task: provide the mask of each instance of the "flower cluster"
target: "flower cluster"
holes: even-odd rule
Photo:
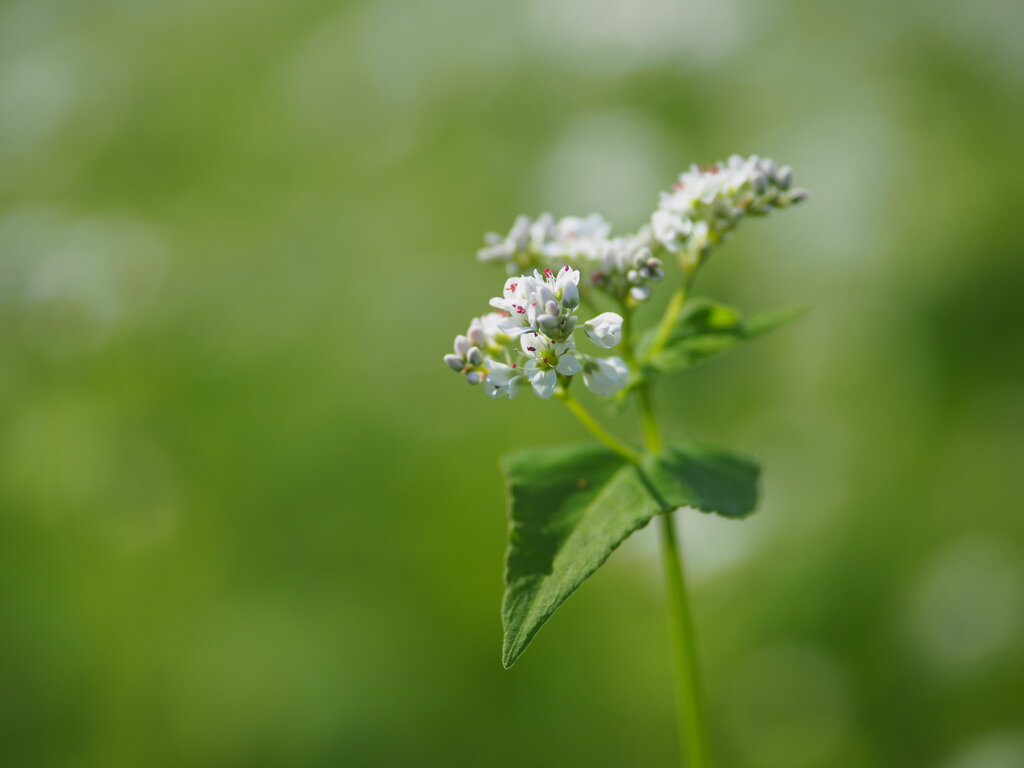
[[[631,318],[636,307],[651,297],[655,285],[666,277],[661,255],[673,254],[687,273],[701,265],[709,248],[724,239],[745,216],[761,216],[804,200],[808,193],[793,187],[792,171],[765,158],[734,155],[724,162],[684,172],[670,192],[662,193],[657,210],[636,234],[612,237],[612,227],[600,214],[557,218],[545,213],[535,219],[519,215],[507,235],[489,233],[478,259],[504,265],[509,276],[501,295],[489,301],[495,311],[473,320],[466,334],[456,337],[453,353],[445,356],[445,362],[473,384],[483,383],[491,397],[514,396],[525,383],[540,397],[548,398],[578,374],[596,394],[611,395],[625,387],[630,373],[626,363],[617,357],[599,358],[578,352],[573,335],[580,329],[598,346],[607,349],[620,342],[624,317],[606,311],[577,327],[580,304],[589,307],[598,291]]]
[[[636,302],[644,301],[651,297],[653,285],[663,279],[665,275],[661,260],[654,255],[654,250],[658,248],[658,243],[653,239],[651,227],[645,226],[637,233],[628,237],[621,237],[606,241],[593,260],[594,266],[588,281],[619,301],[624,301],[627,297]]]
[[[662,193],[658,209],[652,216],[651,223],[655,237],[669,251],[686,253],[697,259],[710,247],[728,235],[745,215],[765,215],[773,209],[784,208],[804,200],[808,196],[805,190],[793,188],[793,175],[789,166],[779,167],[771,159],[733,155],[724,163],[720,162],[704,168],[693,166],[683,174],[670,192]]]
[[[493,397],[514,397],[525,383],[540,397],[550,398],[561,380],[566,385],[573,376],[581,373],[586,386],[598,395],[611,395],[623,388],[628,378],[628,366],[619,358],[597,358],[577,351],[574,335],[578,322],[580,272],[564,264],[557,270],[549,269],[507,279],[501,296],[491,299],[490,305],[498,310],[473,320],[467,333],[456,337],[453,353],[445,356],[445,361],[452,369],[464,374],[470,384],[484,383],[486,392]],[[613,312],[604,312],[584,323],[581,329],[596,346],[607,349],[621,342],[623,317]]]
[[[504,263],[510,275],[529,268],[543,269],[569,265],[590,275],[588,282],[618,301],[630,298],[637,303],[651,296],[651,285],[664,277],[662,264],[653,251],[660,246],[647,226],[633,236],[611,238],[611,225],[597,213],[582,217],[568,216],[557,221],[549,214],[543,214],[535,220],[525,216],[518,217],[507,236],[491,233],[486,236],[487,246],[477,253],[481,261]]]

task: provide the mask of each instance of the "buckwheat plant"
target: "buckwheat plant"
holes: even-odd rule
[[[504,266],[508,276],[499,295],[489,300],[492,311],[473,319],[444,362],[490,397],[512,399],[525,390],[542,399],[560,400],[596,438],[598,443],[529,449],[511,454],[502,462],[508,489],[510,528],[505,570],[503,663],[507,668],[517,660],[543,624],[630,534],[658,518],[672,631],[681,745],[690,768],[708,768],[710,761],[705,712],[698,675],[694,637],[673,515],[681,507],[738,519],[750,515],[757,503],[759,466],[749,457],[690,441],[663,441],[650,390],[659,376],[682,370],[775,328],[801,314],[795,309],[744,318],[737,310],[708,299],[688,298],[696,277],[713,252],[745,218],[761,216],[804,200],[808,193],[793,187],[793,172],[765,158],[732,156],[725,162],[686,171],[670,191],[662,193],[657,209],[636,234],[616,238],[602,216],[517,218],[507,235],[489,234],[478,259]],[[636,402],[644,440],[643,450],[613,436],[576,398],[580,378],[584,388],[620,407]],[[675,260],[678,278],[661,319],[651,329],[638,328],[637,311],[667,279],[663,263]]]

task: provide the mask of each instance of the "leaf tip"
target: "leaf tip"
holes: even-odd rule
[[[522,652],[522,648],[516,648],[508,643],[506,643],[503,648],[502,657],[502,665],[505,670],[510,669],[518,659]]]

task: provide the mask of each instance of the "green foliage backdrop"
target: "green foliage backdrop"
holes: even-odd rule
[[[604,213],[628,232],[685,165],[753,151],[790,163],[814,198],[789,214],[746,225],[705,269],[700,290],[751,312],[808,303],[812,312],[784,329],[661,383],[656,394],[676,438],[742,447],[765,462],[762,508],[745,523],[692,513],[682,523],[717,750],[722,768],[1008,768],[1024,764],[1024,384],[1020,135],[1024,132],[1022,10],[1004,2],[638,2],[394,0],[334,4],[304,0],[10,0],[0,5],[0,736],[5,764],[20,766],[671,766],[676,759],[663,601],[652,532],[632,536],[577,593],[512,671],[502,669],[500,608],[506,515],[497,457],[514,449],[586,439],[570,416],[526,396],[497,403],[466,387],[439,359],[464,323],[499,287],[503,276],[472,261],[485,229],[505,230],[517,212]]]

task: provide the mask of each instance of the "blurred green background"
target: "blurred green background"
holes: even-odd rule
[[[682,526],[719,763],[724,768],[1019,768],[1024,765],[1024,426],[1022,159],[1024,124],[1024,6],[1015,3],[615,0],[380,0],[352,3],[270,0],[9,0],[0,5],[0,758],[5,766],[676,766],[664,599],[651,530],[633,537],[563,609],[512,671],[501,670],[499,610],[505,521],[497,458],[510,448],[586,438],[567,413],[529,396],[493,402],[446,369],[440,358],[504,278],[473,258],[485,230],[505,231],[516,214],[604,212],[623,233],[639,225],[685,165],[753,151],[791,164],[813,197],[806,206],[745,225],[705,270],[699,291],[753,311],[806,302],[816,309],[794,327],[664,383],[657,394],[670,431],[755,452],[767,465],[762,511],[743,524],[687,513]],[[634,415],[626,413],[614,427],[635,438]]]

